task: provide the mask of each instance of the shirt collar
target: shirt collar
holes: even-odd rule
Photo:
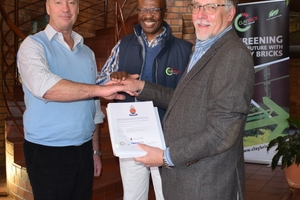
[[[156,37],[156,38],[151,41],[148,41],[146,36],[142,28],[141,30],[141,34],[147,46],[152,47],[156,46],[166,35],[166,29],[167,28],[163,27],[163,32],[161,33],[157,36]]]
[[[232,29],[232,25],[230,25],[219,34],[214,37],[204,41],[199,41],[201,40],[196,39],[196,43],[195,47],[196,49],[199,48],[203,48],[203,52],[204,50],[205,52],[220,38],[227,32]]]
[[[196,39],[195,51],[194,51],[189,63],[188,68],[188,72],[193,68],[195,64],[205,53],[213,44],[227,32],[233,27],[231,26],[229,26],[219,34],[214,37],[204,41],[199,41],[201,40]]]
[[[47,37],[49,41],[53,39],[53,38],[59,40],[63,40],[59,42],[63,42],[62,41],[64,42],[63,38],[62,33],[61,33],[57,31],[49,24],[48,24],[45,29],[46,30],[44,30]],[[74,47],[78,44],[83,45],[83,37],[77,33],[73,31],[72,30],[71,37],[73,38],[74,42]]]

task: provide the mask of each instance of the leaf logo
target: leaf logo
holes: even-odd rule
[[[278,15],[279,11],[279,9],[275,10],[270,11],[269,16],[269,18],[273,17],[277,15]]]

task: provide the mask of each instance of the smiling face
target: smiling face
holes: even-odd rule
[[[213,14],[206,14],[204,11],[203,7],[201,7],[198,13],[192,13],[192,20],[195,28],[196,36],[200,41],[204,41],[217,35],[224,30],[231,24],[235,14],[236,10],[234,6],[230,5],[231,6],[219,6],[216,8],[216,12]],[[224,0],[194,0],[193,3],[195,5],[216,4],[228,4],[230,3]]]
[[[151,40],[156,38],[156,36],[160,34],[163,30],[163,26],[162,24],[165,17],[166,7],[166,1],[164,0],[138,0],[138,7],[139,9],[160,8],[164,8],[159,12],[158,13],[152,12],[154,13],[146,12],[147,13],[139,12],[138,15],[138,19],[139,23],[147,37],[147,38],[150,42]]]
[[[47,13],[50,17],[50,19],[49,24],[56,30],[60,32],[72,31],[73,26],[76,21],[79,11],[79,1],[77,0],[47,0],[46,5]]]

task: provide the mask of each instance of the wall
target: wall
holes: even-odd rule
[[[7,111],[5,106],[3,97],[2,92],[2,87],[0,87],[0,123],[0,166],[4,166],[5,164],[5,129],[4,127],[6,115]],[[1,75],[0,80],[2,83],[2,48],[0,48],[0,69]],[[2,45],[1,42],[2,42],[1,38],[1,34],[0,37],[0,45]],[[0,19],[1,21],[2,17],[0,14]]]
[[[176,37],[183,38],[193,43],[195,42],[194,28],[192,27],[191,16],[188,9],[188,4],[192,1],[188,0],[168,0],[168,12],[166,20],[170,25],[173,31],[173,33]],[[298,79],[300,71],[299,60],[291,61],[292,78],[290,91],[292,91],[291,96],[292,103],[291,104],[291,115],[300,118],[300,102],[299,98],[300,90],[299,83]],[[5,165],[5,132],[4,121],[7,116],[7,111],[3,99],[2,91],[2,87],[0,87],[0,151],[0,166]],[[93,36],[93,27],[92,22],[86,24],[85,28],[75,29],[87,38]],[[292,31],[300,30],[299,22],[298,20],[297,22],[293,22]],[[15,1],[13,0],[3,0],[0,2],[8,7]],[[78,18],[82,21],[84,18],[89,16],[92,13],[87,13]],[[2,70],[2,60],[1,47],[0,50],[0,70]],[[114,7],[114,1],[109,1],[110,10]],[[87,1],[79,1],[83,3],[83,6],[87,6]],[[292,6],[292,9],[299,8],[299,5],[295,6]],[[251,2],[248,0],[242,0],[239,2]],[[113,19],[111,16],[109,20],[112,24]],[[297,3],[296,0],[292,0],[292,3]],[[97,24],[98,28],[102,25]],[[1,75],[0,80],[2,83],[2,77]],[[93,0],[88,1],[93,3]],[[8,28],[5,26],[4,30]],[[26,18],[26,15],[23,16]],[[97,23],[99,23],[99,19]],[[0,40],[1,43],[1,37]]]
[[[5,166],[5,127],[4,123],[7,116],[7,112],[6,107],[4,101],[2,87],[0,87],[0,166]],[[102,27],[103,17],[98,17],[93,20],[89,21],[79,28],[73,29],[81,34],[85,37],[90,37],[94,36],[94,30]],[[40,13],[45,13],[45,0],[37,6],[33,6],[24,11],[20,12],[20,23],[29,18],[37,16]],[[95,12],[97,15],[99,11],[103,10],[103,4],[94,7],[83,12],[80,12],[80,16],[78,16],[77,24],[92,16],[96,16]],[[1,0],[1,3],[5,6],[5,10],[8,11],[12,10],[15,0]],[[21,30],[27,35],[32,33],[33,29],[32,23],[24,25]],[[96,2],[100,2],[97,0],[90,0],[86,1],[80,1],[80,7],[81,9],[89,6]],[[47,23],[47,18],[37,19],[37,30],[42,29]],[[1,74],[0,79],[2,86],[2,67],[3,63],[2,56],[2,48],[0,48],[0,70]],[[9,29],[5,21],[2,29],[5,33]],[[19,0],[20,5],[22,5],[26,2],[32,2],[28,0]],[[13,81],[11,78],[9,81],[10,89],[12,90]],[[11,55],[10,62],[12,62],[15,60]],[[0,42],[2,42],[1,33],[0,35]],[[0,14],[0,20],[2,17]],[[7,47],[3,48],[7,50]]]
[[[168,22],[172,29],[173,34],[178,38],[182,38],[193,43],[195,43],[195,39],[196,39],[194,32],[193,24],[192,24],[190,11],[188,7],[188,5],[192,2],[189,0],[181,0],[183,1],[175,0],[168,0],[167,6],[168,10],[166,19],[166,22]]]
[[[14,143],[12,143],[7,140],[6,141],[6,169],[7,185],[8,191],[10,198],[18,200],[33,200],[33,196],[31,187],[28,175],[26,171],[26,168],[21,165],[16,164],[15,162],[16,150],[22,154],[22,150],[18,150],[18,145],[21,149],[22,145]]]

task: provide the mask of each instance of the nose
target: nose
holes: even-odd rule
[[[148,11],[143,15],[148,18],[150,17],[151,18],[153,16],[151,12],[149,11]]]
[[[62,4],[62,10],[66,12],[69,11],[69,7],[68,2],[66,2]]]
[[[207,16],[205,12],[204,7],[200,7],[199,10],[198,15],[197,13],[198,18],[203,18],[204,15],[206,17]]]

